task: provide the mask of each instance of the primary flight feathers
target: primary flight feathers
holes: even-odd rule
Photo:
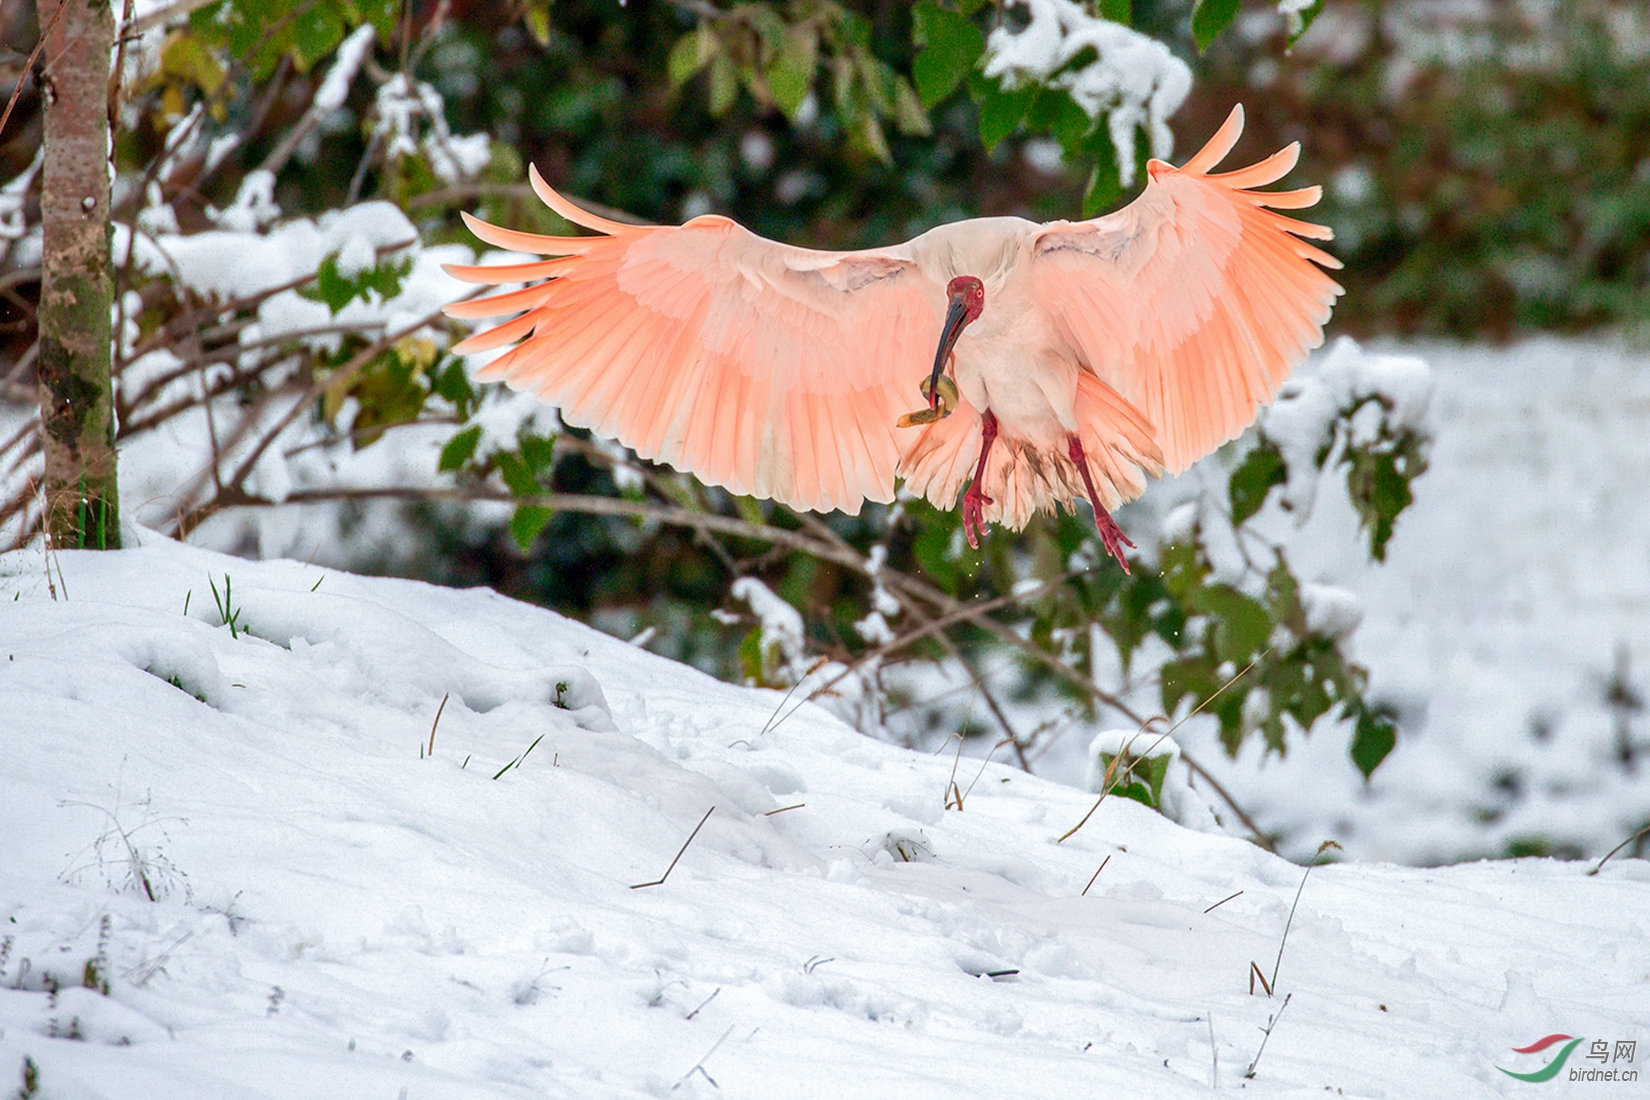
[[[1273,212],[1309,207],[1321,189],[1260,192],[1295,166],[1298,145],[1235,172],[1210,174],[1242,132],[1242,108],[1236,108],[1203,149],[1180,168],[1154,160],[1141,197],[1113,214],[1087,221],[1038,224],[1014,218],[983,218],[942,226],[901,245],[859,252],[823,252],[771,242],[718,215],[699,217],[680,227],[639,227],[599,217],[571,204],[531,171],[533,189],[557,214],[600,235],[561,237],[517,232],[465,216],[472,231],[491,246],[553,258],[495,266],[450,265],[447,271],[468,283],[532,285],[447,307],[458,318],[512,317],[459,343],[459,353],[511,347],[480,370],[561,408],[563,418],[736,493],[771,498],[800,509],[857,511],[864,500],[892,501],[896,477],[944,508],[971,477],[984,519],[1022,526],[1033,512],[1082,497],[1089,472],[1096,515],[1143,491],[1145,474],[1179,471],[1244,429],[1321,336],[1340,287],[1321,270],[1340,263],[1302,238],[1329,240],[1330,230]],[[957,276],[975,276],[984,287],[984,307],[961,322],[945,365],[962,396],[953,413],[917,427],[896,427],[902,414],[920,406]]]

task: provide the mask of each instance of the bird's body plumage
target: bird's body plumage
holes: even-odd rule
[[[805,509],[857,511],[864,500],[892,501],[897,477],[938,506],[949,507],[973,477],[985,520],[1021,528],[1034,512],[1090,495],[1099,513],[1143,492],[1145,476],[1178,471],[1243,430],[1321,335],[1339,288],[1321,269],[1340,264],[1302,238],[1328,239],[1329,230],[1272,212],[1316,203],[1320,189],[1258,193],[1294,166],[1295,146],[1237,172],[1209,175],[1242,131],[1241,109],[1236,109],[1208,144],[1181,169],[1153,160],[1148,187],[1130,206],[1096,220],[1040,224],[1008,216],[943,225],[899,246],[858,252],[821,252],[770,242],[719,216],[699,217],[680,227],[639,227],[596,217],[569,203],[531,173],[535,190],[560,215],[601,235],[568,238],[519,233],[467,218],[475,234],[497,247],[556,257],[524,264],[449,267],[457,278],[483,283],[547,281],[448,308],[457,317],[519,316],[469,337],[457,350],[480,351],[516,344],[481,370],[562,408],[563,417],[720,486]],[[983,283],[984,305],[954,340],[948,370],[961,398],[954,411],[919,426],[898,427],[902,413],[917,406],[948,307],[948,284],[961,275]],[[989,462],[978,463],[987,427],[997,432]]]

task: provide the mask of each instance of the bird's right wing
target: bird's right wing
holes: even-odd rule
[[[1268,210],[1304,208],[1318,202],[1320,188],[1267,192],[1254,189],[1283,177],[1297,162],[1298,144],[1251,166],[1216,175],[1209,172],[1234,146],[1244,122],[1238,106],[1200,152],[1179,169],[1159,160],[1147,165],[1152,179],[1136,201],[1110,215],[1084,222],[1048,224],[1032,241],[1037,296],[1090,370],[1143,412],[1155,429],[1167,470],[1177,473],[1248,426],[1310,349],[1321,345],[1332,303],[1343,291],[1322,269],[1341,267],[1339,261],[1301,238],[1329,239],[1331,230]]]
[[[493,285],[543,279],[525,288],[449,306],[446,312],[460,319],[518,315],[461,342],[454,350],[471,353],[516,344],[481,370],[560,408],[565,421],[616,438],[644,457],[665,462],[738,494],[769,498],[802,509],[857,511],[864,500],[892,501],[899,448],[895,424],[901,413],[922,405],[917,382],[926,375],[944,309],[944,290],[925,278],[901,247],[865,252],[822,252],[787,246],[756,236],[725,217],[701,216],[680,227],[639,227],[591,215],[553,191],[534,170],[530,180],[542,200],[563,217],[602,235],[557,238],[503,229],[465,216],[474,234],[496,247],[556,258],[501,266],[448,265],[448,272],[465,281]]]

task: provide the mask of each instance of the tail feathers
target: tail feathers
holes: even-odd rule
[[[904,478],[907,491],[925,498],[937,508],[947,510],[955,506],[958,495],[971,477],[979,452],[982,422],[981,413],[964,401],[948,417],[925,426],[920,432],[909,429],[898,429],[902,452],[896,472]]]
[[[1103,508],[1111,510],[1143,493],[1147,475],[1158,476],[1164,471],[1163,455],[1150,425],[1137,409],[1096,376],[1084,371],[1078,374],[1076,405],[1078,431]],[[985,521],[1021,530],[1036,513],[1062,507],[1075,510],[1076,501],[1088,499],[1081,474],[1071,460],[1064,440],[1025,440],[1004,432],[998,438],[987,463],[983,489],[992,502],[984,508]],[[945,510],[955,506],[959,494],[973,475],[981,444],[981,414],[965,402],[950,417],[925,427],[901,457],[900,470],[908,490]]]

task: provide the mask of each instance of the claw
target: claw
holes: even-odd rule
[[[978,549],[977,533],[984,531],[983,506],[995,503],[993,499],[977,491],[977,481],[965,492],[962,503],[965,534],[971,548]]]
[[[1126,574],[1131,572],[1129,564],[1123,553],[1122,546],[1126,545],[1132,549],[1136,546],[1124,533],[1109,513],[1102,509],[1095,515],[1097,530],[1107,550],[1118,562]]]

